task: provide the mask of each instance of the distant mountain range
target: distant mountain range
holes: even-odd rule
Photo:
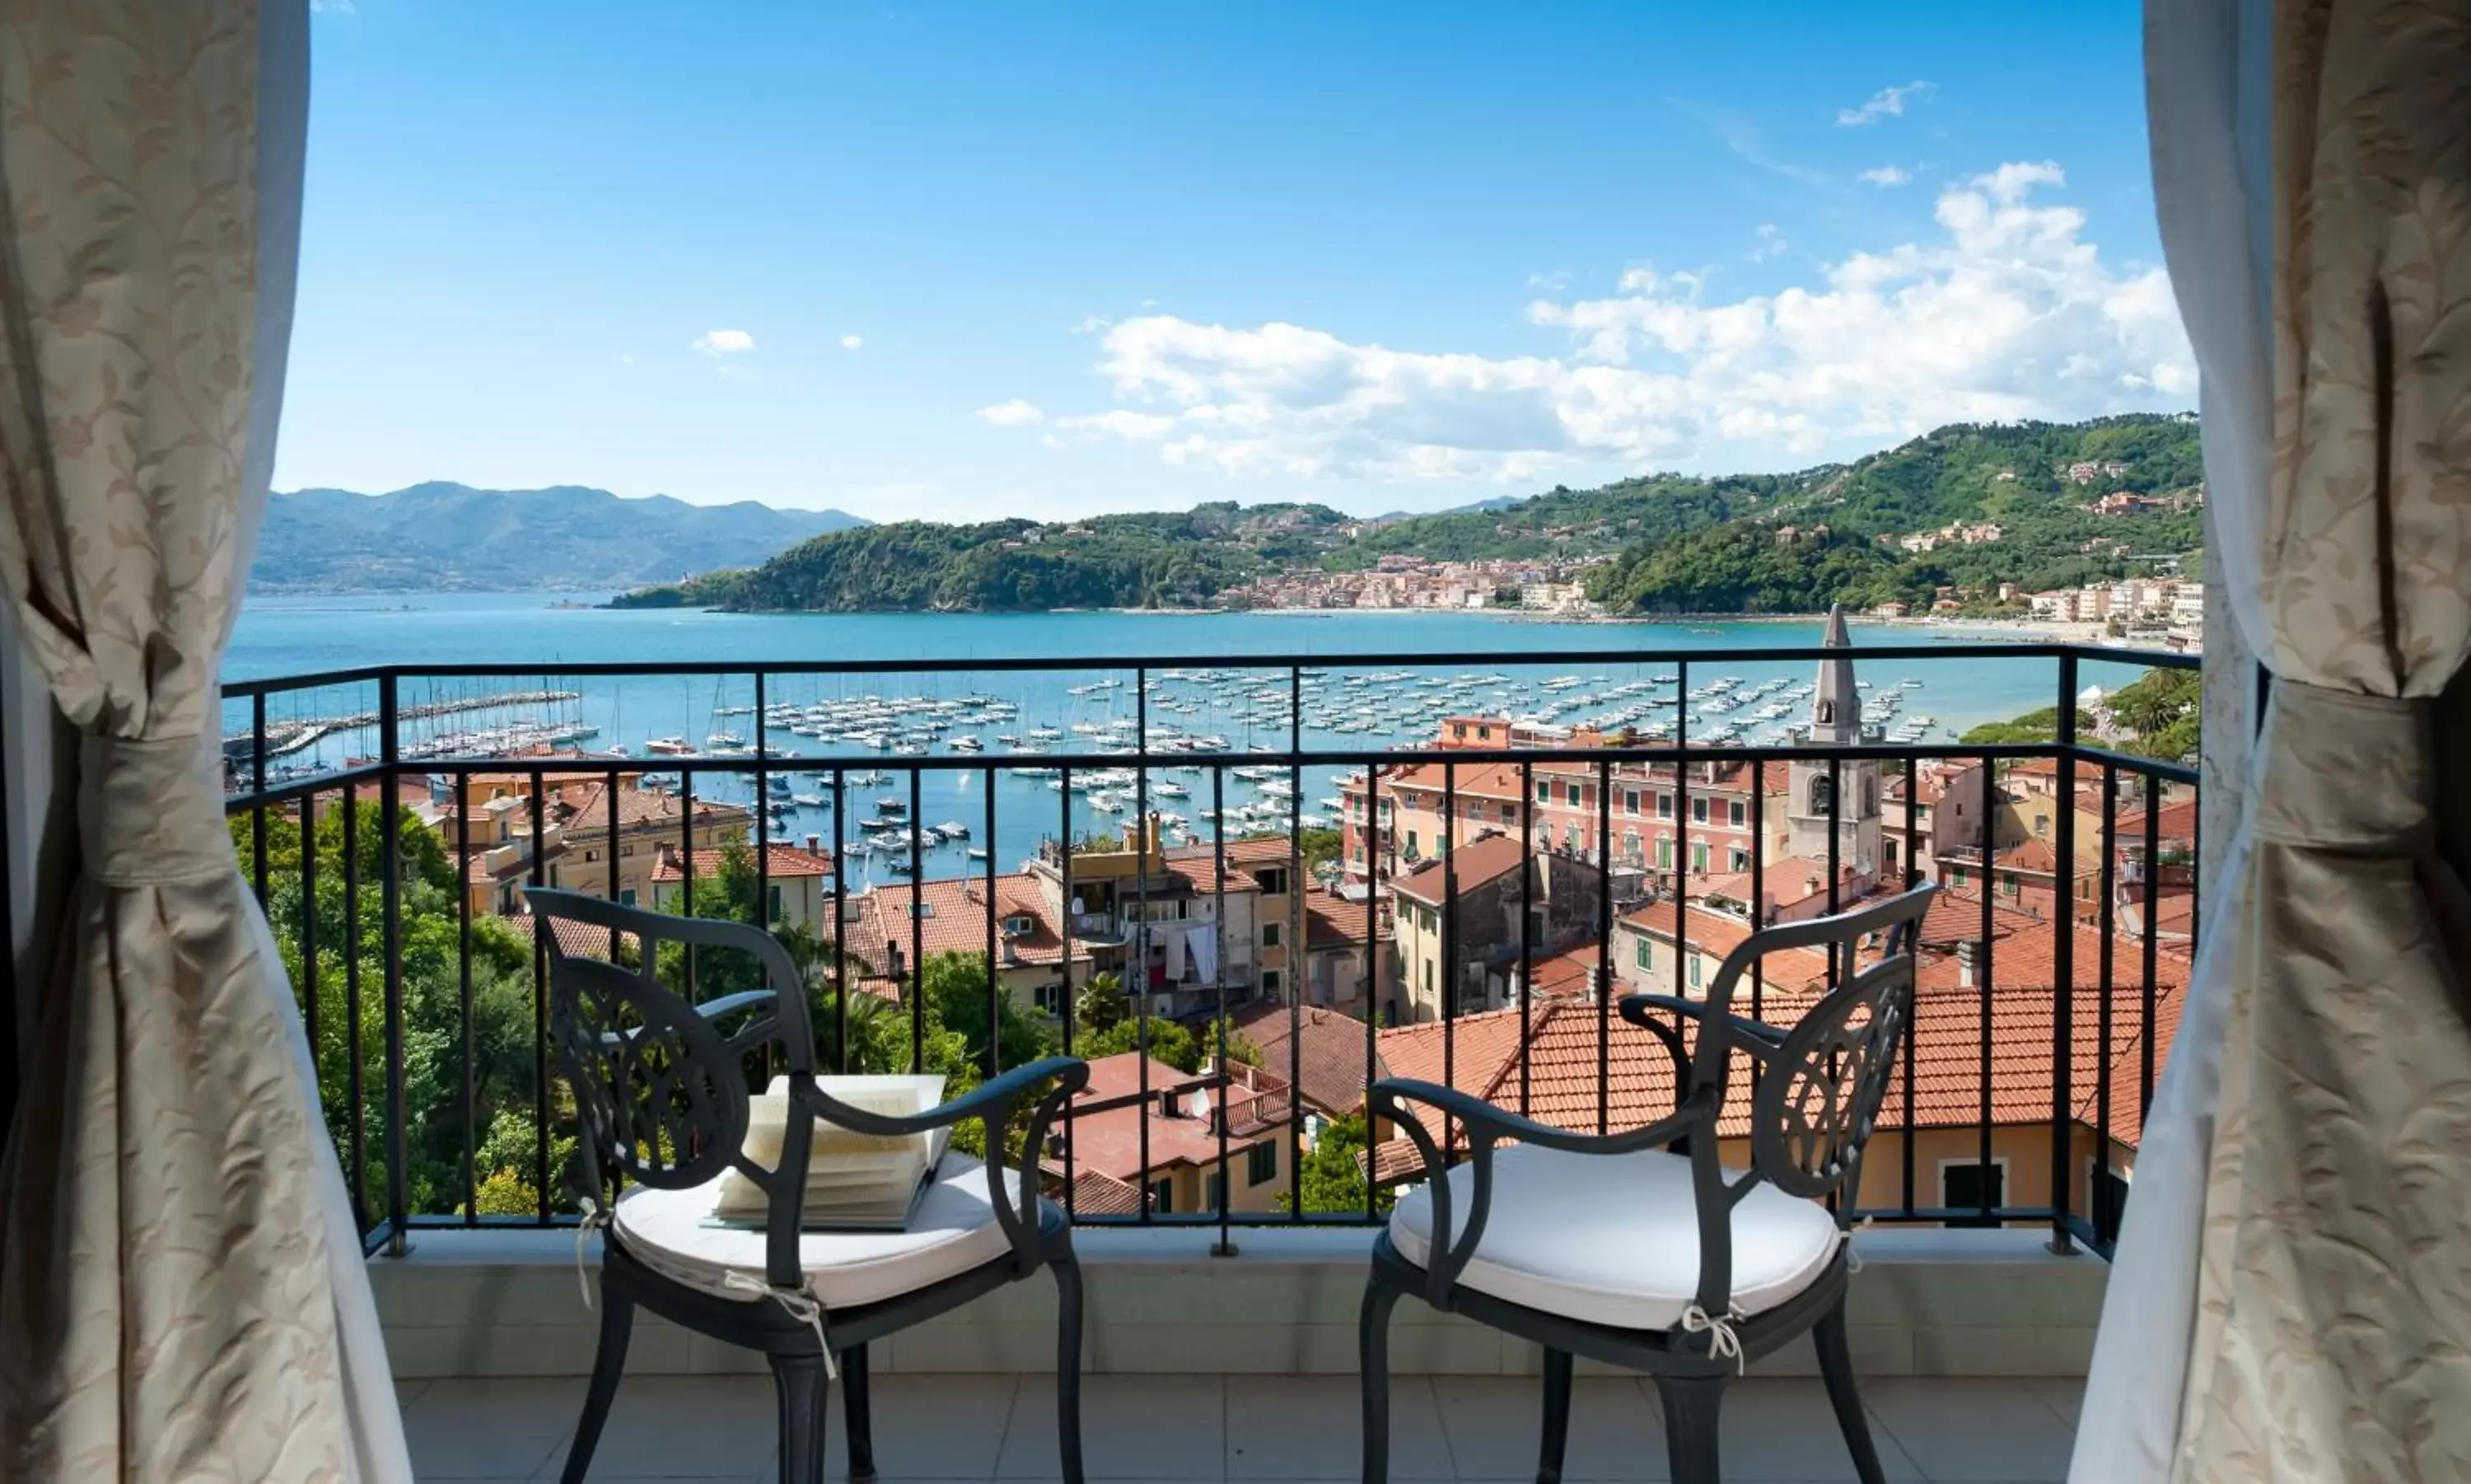
[[[839,510],[781,509],[752,502],[699,506],[667,496],[624,499],[605,490],[573,485],[523,490],[480,489],[454,483],[426,483],[380,495],[316,487],[272,495],[251,571],[251,588],[268,593],[570,590],[616,590],[676,580],[684,575],[757,565],[809,537],[870,524]]]

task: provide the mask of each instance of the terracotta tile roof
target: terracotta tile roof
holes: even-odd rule
[[[1918,968],[1911,1052],[1913,1127],[1978,1127],[1984,1111],[1982,1049],[1986,1017],[1990,1040],[1989,1117],[1993,1125],[2046,1124],[2052,1112],[2058,1003],[2046,923],[2039,954],[2022,936],[1994,948],[1992,994],[1958,986],[1953,956],[1926,953]],[[1640,1127],[1671,1113],[1675,1093],[1670,1057],[1660,1042],[1621,1019],[1612,1006],[1565,1001],[1535,1006],[1522,1048],[1516,1010],[1464,1018],[1458,1031],[1478,1031],[1458,1046],[1455,1086],[1508,1109],[1521,1107],[1520,1061],[1525,1059],[1525,1112],[1537,1120],[1585,1132]],[[2142,1135],[2134,1096],[2143,1031],[2141,984],[2131,985],[2136,960],[2115,955],[2108,1068],[2112,1085],[2111,1133],[2131,1145]],[[2100,936],[2080,928],[2078,989],[2070,1001],[2072,1110],[2082,1122],[2095,1118],[2103,1076],[2102,994],[2094,977]],[[2157,1048],[2166,1055],[2186,992],[2186,955],[2164,953],[2156,964]],[[1438,1064],[1439,1025],[1381,1033],[1385,1075],[1414,1075],[1393,1051],[1414,1051],[1419,1062]],[[1822,987],[1770,984],[1759,1007],[1768,1024],[1789,1027],[1816,1003]],[[1719,1123],[1720,1136],[1744,1137],[1751,1129],[1751,1086],[1745,1064],[1736,1064]],[[1395,1139],[1377,1151],[1373,1165],[1385,1180],[1420,1174],[1410,1143]],[[1885,1095],[1882,1127],[1906,1127],[1906,1071],[1901,1061]],[[1487,1031],[1507,1023],[1509,1045]],[[1735,1001],[1734,1013],[1750,1014],[1747,993]]]
[[[1456,1017],[1452,1020],[1385,1027],[1377,1032],[1378,1075],[1441,1083],[1481,1095],[1514,1064],[1521,1043],[1521,1011],[1517,1007]]]
[[[1791,856],[1765,862],[1762,874],[1764,905],[1771,909],[1788,908],[1825,895],[1827,865],[1824,860]],[[1723,896],[1744,903],[1750,902],[1751,875],[1747,872],[1709,876],[1693,889],[1704,896]],[[1848,906],[1861,898],[1864,874],[1852,865],[1839,862],[1840,903]]]
[[[1327,1007],[1263,1004],[1249,1008],[1233,1019],[1232,1027],[1260,1048],[1264,1067],[1283,1078],[1292,1069],[1300,1074],[1299,1091],[1305,1102],[1328,1114],[1342,1115],[1361,1107],[1366,1070],[1368,1028],[1364,1022]]]
[[[1176,1165],[1213,1166],[1219,1155],[1220,1139],[1213,1114],[1220,1104],[1222,1090],[1163,1062],[1129,1051],[1090,1061],[1091,1078],[1069,1117],[1074,1166],[1097,1171],[1118,1180],[1137,1181]],[[1290,1122],[1294,1100],[1283,1079],[1262,1069],[1235,1064],[1231,1084],[1223,1090],[1230,1155]],[[1170,1089],[1190,1089],[1207,1100],[1204,1116],[1168,1116],[1161,1111],[1161,1094]],[[1141,1102],[1078,1112],[1083,1105],[1130,1097],[1141,1092],[1142,1065],[1146,1061],[1148,1097]],[[1147,1124],[1147,1164],[1142,1161],[1142,1129]]]
[[[621,833],[664,829],[683,835],[682,800],[672,795],[625,787],[622,784],[616,798]],[[604,780],[574,785],[557,791],[556,798],[568,812],[562,822],[568,835],[578,836],[609,830],[609,790]],[[744,807],[697,799],[693,805],[696,829],[752,822],[752,813]]]
[[[571,956],[607,961],[611,938],[608,930],[590,926],[568,918],[550,918],[558,949]],[[499,916],[498,920],[528,941],[535,939],[540,919],[528,911]],[[621,950],[641,953],[634,935],[622,933],[619,938]]]
[[[1688,946],[1696,953],[1720,959],[1748,940],[1753,930],[1746,919],[1690,903],[1683,930]],[[1770,951],[1759,959],[1759,972],[1765,988],[1824,982],[1827,968],[1827,954],[1817,949],[1799,947]],[[1653,904],[1621,917],[1622,924],[1649,936],[1654,942],[1670,948],[1674,937],[1675,914],[1672,903]]]
[[[1352,901],[1333,892],[1312,889],[1305,897],[1307,952],[1361,950],[1366,940],[1366,923],[1368,916],[1374,917],[1380,941],[1388,941],[1394,936],[1393,926],[1387,911],[1374,912],[1368,901]]]
[[[850,953],[880,970],[885,942],[895,943],[906,960],[912,948],[910,914],[915,901],[925,903],[925,914],[918,927],[919,946],[923,954],[955,954],[984,955],[987,942],[986,878],[974,876],[877,885],[849,901],[856,911],[849,931]],[[995,877],[999,951],[1017,962],[1052,965],[1061,962],[1061,923],[1050,911],[1038,878],[1025,871]],[[1008,936],[1000,932],[1003,918],[1028,916],[1029,931]],[[1088,955],[1076,940],[1074,960],[1085,961]]]
[[[2197,836],[2199,816],[2198,800],[2186,799],[2176,803],[2165,804],[2159,812],[2156,825],[2157,838],[2165,848],[2183,847]],[[2116,817],[2116,837],[2123,846],[2141,848],[2145,834],[2146,810],[2139,810],[2134,813],[2123,813]]]
[[[1517,837],[1495,834],[1452,846],[1447,864],[1459,892],[1464,894],[1519,867],[1523,856],[1520,842]],[[1441,905],[1446,894],[1442,860],[1436,857],[1397,879],[1393,884],[1394,892],[1429,905]]]
[[[1073,1169],[1070,1206],[1075,1215],[1137,1215],[1145,1206],[1145,1192],[1141,1187],[1095,1170],[1077,1166]],[[1042,1160],[1042,1173],[1058,1185],[1062,1184],[1066,1166],[1060,1159]]]
[[[1591,993],[1595,986],[1600,961],[1597,945],[1589,942],[1535,961],[1532,974],[1533,997],[1539,1001],[1582,997]]]
[[[774,843],[762,852],[770,878],[789,879],[831,876],[834,867],[829,853],[816,853]],[[700,879],[713,879],[720,875],[723,851],[704,848],[693,853],[693,873]],[[682,863],[674,852],[662,855],[651,877],[656,882],[678,882],[683,878]]]

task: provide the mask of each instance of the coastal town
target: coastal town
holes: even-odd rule
[[[1942,889],[1924,925],[1914,1060],[1887,1142],[1913,1142],[1917,1157],[1873,1158],[1863,1203],[1954,1211],[2047,1204],[2055,1130],[2082,1148],[2077,1210],[2114,1213],[2136,1158],[2140,1113],[2180,1009],[2194,934],[2196,810],[2193,789],[2050,759],[1877,761],[1888,724],[1840,611],[1814,673],[1771,691],[1797,753],[1790,761],[1578,760],[1573,750],[1617,747],[1623,734],[1475,710],[1434,713],[1397,761],[1338,776],[1330,810],[1273,793],[1215,827],[1163,809],[1187,793],[1165,767],[1147,812],[999,860],[991,839],[906,880],[866,868],[876,824],[916,833],[891,789],[869,828],[783,836],[771,803],[691,797],[647,762],[611,754],[606,772],[532,772],[525,757],[405,787],[402,804],[457,860],[465,910],[530,938],[528,885],[568,886],[667,911],[737,912],[793,944],[820,998],[854,997],[912,1017],[939,963],[1000,991],[1009,1015],[1043,1046],[1101,1045],[1082,1111],[1045,1161],[1053,1189],[1084,1213],[1266,1212],[1297,1197],[1299,1162],[1353,1161],[1344,1202],[1371,1200],[1424,1174],[1411,1144],[1363,1115],[1366,1074],[1429,1076],[1569,1127],[1641,1124],[1668,1111],[1671,1093],[1635,1071],[1661,1050],[1612,1008],[1634,991],[1703,997],[1745,936],[1930,882]],[[1787,950],[1760,961],[1749,1014],[1789,1025],[1831,982],[1824,956]],[[1249,768],[1241,757],[1185,750],[1176,772]],[[2072,1061],[2055,1066],[2057,1016],[2076,1026]],[[531,758],[571,763],[584,755],[544,741]],[[605,955],[608,937],[585,933],[567,952]]]

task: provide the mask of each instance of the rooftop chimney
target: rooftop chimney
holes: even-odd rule
[[[1978,940],[1965,939],[1956,944],[1955,951],[1959,971],[1959,983],[1961,987],[1969,988],[1977,987],[1979,944]]]
[[[806,836],[806,848],[810,854],[820,855],[820,836],[814,834],[811,834]]]

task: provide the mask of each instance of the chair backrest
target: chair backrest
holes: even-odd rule
[[[742,1060],[751,1044],[776,1040],[788,1072],[812,1075],[813,1052],[801,978],[778,940],[750,925],[649,911],[570,891],[535,887],[525,894],[550,965],[549,1032],[575,1096],[580,1129],[578,1188],[599,1199],[611,1173],[652,1188],[682,1189],[701,1185],[733,1166],[759,1182],[796,1224],[796,1201],[780,1199],[785,1190],[803,1189],[806,1141],[796,1139],[795,1187],[743,1159],[749,1095]],[[753,954],[770,985],[768,991],[733,998],[735,1009],[762,1012],[739,1032],[725,1036],[713,1018],[720,1003],[700,1010],[659,981],[659,948],[667,941]],[[781,1175],[790,1174],[786,1149]]]
[[[1779,1047],[1765,1055],[1752,1107],[1753,1179],[1764,1179],[1798,1196],[1841,1195],[1839,1219],[1849,1225],[1861,1161],[1912,1019],[1915,978],[1914,941],[1936,886],[1922,885],[1893,898],[1818,919],[1754,931],[1727,957],[1710,990],[1709,1023],[1723,1025],[1740,978],[1766,954],[1800,946],[1826,951],[1834,967],[1834,986],[1792,1026]],[[1693,1083],[1724,1085],[1739,1037],[1701,1034]],[[1876,945],[1877,956],[1866,966],[1859,961],[1864,949]]]

